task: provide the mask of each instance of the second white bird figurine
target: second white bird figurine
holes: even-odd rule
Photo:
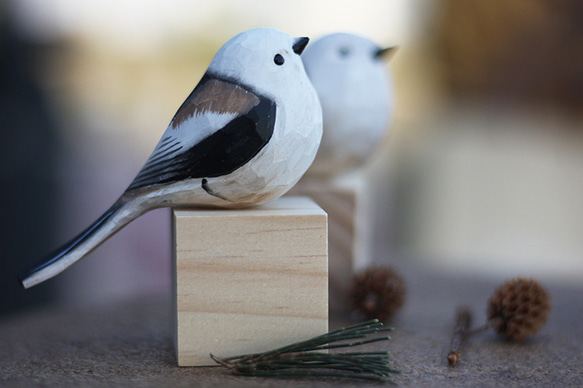
[[[322,135],[322,112],[317,95],[305,72],[300,56],[308,42],[308,38],[294,38],[276,29],[259,28],[244,32],[229,40],[217,53],[200,82],[178,110],[149,159],[124,193],[102,216],[83,232],[21,277],[22,286],[29,288],[58,274],[79,260],[124,226],[149,210],[170,206],[243,207],[257,205],[278,198],[290,189],[302,176],[314,160]]]
[[[307,73],[317,92],[322,106],[324,122],[324,131],[321,145],[315,160],[308,172],[310,176],[331,177],[362,164],[369,158],[388,130],[394,103],[392,80],[382,59],[390,58],[396,47],[382,48],[369,39],[349,33],[334,33],[320,38],[310,45],[302,56]]]

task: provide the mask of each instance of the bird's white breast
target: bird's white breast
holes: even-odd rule
[[[322,112],[316,92],[306,77],[292,89],[282,85],[283,91],[274,98],[277,105],[275,126],[273,135],[269,142],[251,161],[227,176],[209,179],[209,186],[221,193],[224,197],[238,202],[228,206],[248,206],[252,204],[264,203],[277,198],[289,190],[303,175],[312,163],[317,152],[322,135]]]

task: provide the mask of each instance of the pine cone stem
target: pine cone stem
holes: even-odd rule
[[[490,329],[494,327],[493,323],[489,322],[487,323],[474,329],[466,331],[466,338],[479,333]]]
[[[545,289],[534,279],[516,278],[506,282],[495,290],[488,302],[487,313],[487,323],[471,330],[472,316],[470,309],[466,306],[459,307],[457,311],[454,329],[447,357],[448,363],[451,367],[458,362],[461,356],[460,349],[466,339],[470,336],[492,328],[498,334],[504,336],[508,341],[521,340],[534,334],[545,324],[551,309],[550,297]]]
[[[451,340],[447,358],[449,366],[452,366],[456,364],[460,357],[460,348],[463,342],[471,333],[470,329],[472,322],[472,313],[468,306],[462,306],[457,309],[453,336]]]

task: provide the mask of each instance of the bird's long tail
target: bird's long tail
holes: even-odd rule
[[[137,201],[122,201],[120,200],[108,209],[102,216],[76,237],[46,257],[19,277],[24,288],[29,288],[45,281],[57,275],[78,261],[94,249],[113,234],[146,211]]]

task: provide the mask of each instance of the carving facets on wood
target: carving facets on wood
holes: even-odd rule
[[[308,38],[295,38],[275,29],[260,28],[244,32],[229,40],[217,53],[200,82],[178,110],[149,159],[128,188],[108,211],[86,230],[23,275],[20,280],[27,289],[58,274],[82,258],[117,231],[147,211],[160,207],[181,206],[216,207],[232,208],[253,206],[276,199],[292,187],[302,176],[314,160],[322,135],[322,113],[317,95],[305,72],[300,56],[308,42]]]

